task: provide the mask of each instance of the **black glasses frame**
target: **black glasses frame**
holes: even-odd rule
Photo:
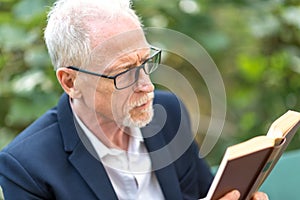
[[[151,74],[154,70],[148,73],[145,69],[145,64],[150,60],[156,56],[160,56],[158,58],[158,64],[160,63],[161,55],[162,50],[158,48],[151,46],[150,48],[151,50],[155,50],[156,52],[148,58],[139,66],[132,68],[128,69],[113,76],[109,76],[107,75],[94,72],[79,68],[74,66],[70,66],[66,67],[66,68],[74,70],[80,72],[96,76],[109,79],[113,79],[115,88],[119,90],[129,87],[135,83],[136,83],[139,72],[142,68],[147,75]],[[117,87],[117,85],[116,81],[117,77],[130,71],[133,70],[137,70],[136,74],[135,81],[129,85],[125,87]]]

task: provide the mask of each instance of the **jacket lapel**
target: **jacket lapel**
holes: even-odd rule
[[[70,106],[68,97],[65,93],[61,98],[58,105],[58,119],[63,139],[65,151],[70,154],[69,159],[72,164],[76,169],[95,194],[98,199],[118,199],[114,191],[110,181],[102,163],[96,158],[98,158],[95,151],[87,138],[79,126],[75,122],[73,118],[73,114]]]
[[[103,166],[100,161],[99,161],[94,157],[87,151],[85,146],[80,143],[79,143],[75,148],[69,158],[70,161],[80,174],[99,199],[115,199],[117,200],[117,197],[114,191],[106,172]]]
[[[180,187],[175,168],[174,164],[169,162],[172,158],[166,144],[161,127],[159,118],[154,117],[154,119],[149,125],[142,129],[142,133],[144,138],[145,144],[150,154],[151,161],[152,163],[152,167],[155,171],[156,176],[166,199],[179,200],[183,199]]]

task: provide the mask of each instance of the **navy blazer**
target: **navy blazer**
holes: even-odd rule
[[[73,118],[68,96],[64,93],[56,107],[48,111],[20,134],[5,148],[0,153],[0,184],[3,189],[5,200],[38,199],[83,200],[104,199],[102,200],[118,199],[106,172],[101,162],[96,159],[92,152],[87,148],[88,142],[77,130]],[[163,92],[155,92],[154,107],[154,118],[151,123],[141,130],[152,161],[152,165],[164,195],[166,199],[174,200],[189,199],[197,199],[205,196],[212,181],[212,176],[207,165],[198,155],[198,148],[192,137],[187,111],[174,94]]]

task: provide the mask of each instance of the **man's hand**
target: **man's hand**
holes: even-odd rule
[[[240,194],[238,190],[234,190],[230,192],[226,194],[226,195],[219,199],[220,200],[238,200],[240,196]],[[252,200],[269,200],[268,196],[265,193],[261,192],[255,192],[252,198]]]

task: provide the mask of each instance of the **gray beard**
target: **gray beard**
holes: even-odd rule
[[[122,123],[123,126],[130,127],[137,127],[141,128],[145,126],[149,123],[150,123],[153,117],[153,114],[154,112],[152,107],[150,107],[150,108],[142,112],[148,113],[148,116],[146,120],[133,120],[131,117],[130,113],[128,112],[124,119]]]

